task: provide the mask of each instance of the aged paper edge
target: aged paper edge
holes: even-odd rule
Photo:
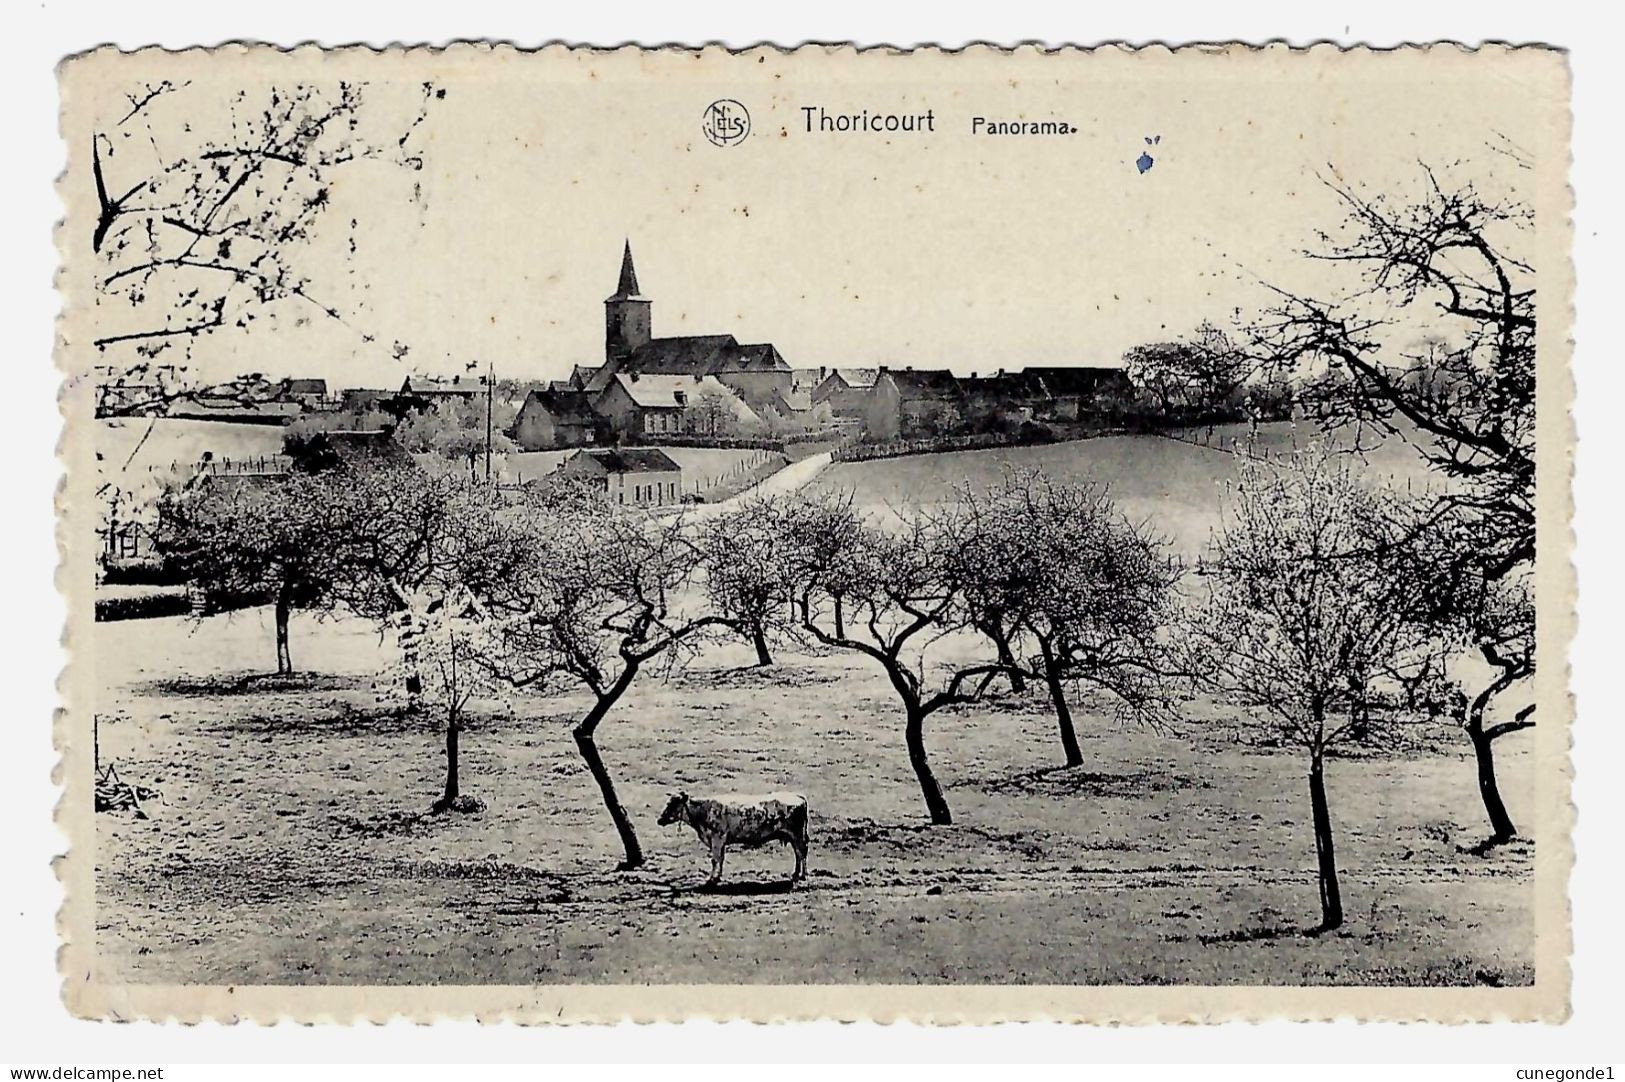
[[[1576,624],[1571,492],[1574,457],[1572,194],[1569,183],[1572,78],[1564,51],[1545,45],[1429,43],[1378,49],[1321,42],[1297,49],[1280,42],[1073,46],[971,44],[959,49],[818,43],[795,46],[578,45],[551,43],[534,49],[482,42],[460,42],[442,46],[281,46],[234,43],[180,50],[93,48],[66,58],[59,64],[59,125],[69,150],[56,187],[66,212],[57,226],[59,312],[54,355],[64,380],[58,403],[65,423],[57,450],[65,472],[57,492],[58,586],[69,607],[62,642],[70,658],[57,682],[62,704],[54,715],[54,742],[60,758],[52,779],[63,789],[54,817],[70,848],[53,863],[65,892],[58,923],[64,1003],[78,1017],[115,1021],[343,1023],[467,1019],[537,1024],[733,1020],[760,1022],[822,1020],[962,1024],[1049,1021],[1101,1024],[1212,1023],[1277,1019],[1432,1022],[1566,1021],[1570,1013],[1572,930],[1568,885],[1574,861],[1571,746],[1574,710],[1567,659]],[[94,474],[91,440],[77,437],[72,418],[90,416],[92,387],[70,364],[76,306],[67,278],[67,209],[76,202],[68,180],[84,167],[82,150],[71,137],[72,72],[98,57],[163,58],[166,63],[205,63],[220,55],[312,68],[337,58],[399,77],[420,61],[448,67],[565,59],[574,54],[632,64],[648,53],[677,53],[719,62],[766,53],[824,64],[952,57],[962,64],[995,58],[1000,65],[1066,62],[1099,53],[1125,54],[1156,64],[1184,54],[1213,62],[1229,57],[1310,56],[1325,62],[1458,63],[1481,55],[1542,54],[1558,64],[1548,135],[1536,176],[1537,259],[1553,281],[1542,290],[1561,320],[1544,319],[1537,337],[1537,659],[1536,694],[1543,723],[1536,728],[1537,777],[1559,781],[1536,789],[1535,984],[1522,987],[811,985],[296,986],[104,985],[93,979],[95,827],[85,733],[89,720],[74,713],[78,690],[93,679],[89,661],[74,645],[89,635],[93,578],[86,537],[72,508],[91,506],[83,489]]]

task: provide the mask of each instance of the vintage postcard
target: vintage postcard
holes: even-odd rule
[[[1563,54],[1542,48],[775,49],[465,46],[436,49],[93,51],[61,65],[61,585],[72,605],[60,720],[64,989],[73,1012],[110,1019],[614,1021],[699,1018],[1154,1022],[1250,1019],[1562,1020],[1568,1012],[1570,530],[1568,76]]]

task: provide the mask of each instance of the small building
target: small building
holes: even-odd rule
[[[280,401],[296,403],[307,411],[321,411],[336,410],[340,404],[335,397],[330,397],[325,379],[317,378],[289,378],[282,380],[278,388],[277,397]]]
[[[644,506],[674,505],[682,502],[682,469],[669,455],[657,448],[605,448],[578,451],[559,466],[559,474],[580,478],[601,488],[611,502]]]
[[[953,433],[962,427],[967,406],[965,391],[961,381],[949,371],[938,369],[880,369],[874,384],[869,390],[865,416],[865,427],[871,438],[884,439]]]
[[[987,430],[1003,423],[1018,423],[1046,415],[1053,399],[1045,380],[1032,370],[1008,371],[1001,369],[991,375],[983,376],[975,373],[960,382],[965,394],[965,416],[975,430]]]
[[[869,405],[870,393],[880,372],[879,368],[832,368],[817,370],[824,374],[812,391],[811,398],[813,405],[828,404],[832,413],[837,417],[861,419],[866,416]]]
[[[725,435],[759,424],[759,418],[735,392],[712,376],[632,374],[617,374],[592,402],[595,412],[606,422],[613,436],[624,442],[678,434]]]
[[[598,442],[599,417],[594,411],[587,393],[579,389],[556,389],[550,386],[547,390],[532,390],[522,404],[513,426],[513,441],[524,451],[590,445]]]
[[[567,382],[576,390],[590,390],[590,386],[602,367],[602,365],[584,365],[578,364],[573,366],[571,374]]]
[[[460,374],[447,379],[415,376],[405,379],[399,392],[401,397],[416,397],[432,401],[450,398],[468,399],[485,393],[484,381],[480,378],[464,379]]]
[[[1118,367],[1092,366],[1063,367],[1046,366],[1026,369],[1027,373],[1042,379],[1048,393],[1048,400],[1038,415],[1043,419],[1075,420],[1092,413],[1108,412],[1126,407],[1134,398],[1134,389],[1125,369]]]

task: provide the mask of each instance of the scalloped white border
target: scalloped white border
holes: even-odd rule
[[[75,647],[91,617],[90,530],[75,525],[74,494],[92,474],[89,441],[75,438],[72,417],[90,415],[89,385],[67,366],[77,310],[62,268],[57,277],[62,306],[54,356],[65,381],[58,402],[65,422],[57,451],[66,473],[57,493],[58,586],[70,606],[63,642],[71,657],[60,678],[54,737],[60,759],[54,779],[63,791],[54,816],[71,847],[55,864],[66,895],[58,920],[64,1000],[76,1016],[116,1020],[344,1022],[467,1018],[535,1023],[739,1019],[759,1022],[820,1019],[945,1024],[1049,1020],[1120,1024],[1342,1018],[1449,1023],[1567,1019],[1572,940],[1568,882],[1574,861],[1569,653],[1574,631],[1572,351],[1572,194],[1568,186],[1570,74],[1565,53],[1540,45],[1437,43],[1376,48],[1320,42],[1299,49],[1273,41],[1093,46],[974,43],[958,48],[808,43],[799,46],[573,45],[557,42],[530,49],[502,43],[458,42],[443,46],[278,46],[240,41],[183,50],[100,47],[64,59],[58,69],[61,126],[69,151],[56,188],[67,213],[55,229],[61,267],[66,268],[68,224],[85,208],[66,180],[85,165],[72,134],[72,80],[93,65],[163,58],[169,76],[178,62],[344,63],[387,70],[355,77],[415,77],[403,65],[417,63],[557,62],[576,53],[606,59],[678,52],[703,63],[727,63],[768,51],[801,63],[891,63],[952,56],[958,62],[1043,63],[1107,52],[1162,62],[1219,61],[1236,54],[1327,58],[1327,54],[1397,63],[1457,63],[1486,55],[1533,55],[1556,67],[1538,76],[1560,82],[1561,108],[1552,108],[1552,153],[1536,155],[1537,257],[1563,320],[1544,319],[1539,334],[1537,520],[1542,543],[1537,565],[1539,639],[1537,757],[1540,777],[1562,780],[1537,791],[1536,984],[1526,988],[1139,987],[806,985],[516,986],[106,986],[92,979],[94,832],[84,721],[74,715],[75,687],[90,665]]]

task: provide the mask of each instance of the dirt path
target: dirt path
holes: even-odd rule
[[[790,464],[766,478],[756,485],[725,500],[712,504],[703,504],[695,506],[690,516],[695,519],[703,519],[738,508],[742,502],[758,498],[791,494],[809,483],[832,462],[830,452],[824,452]]]

